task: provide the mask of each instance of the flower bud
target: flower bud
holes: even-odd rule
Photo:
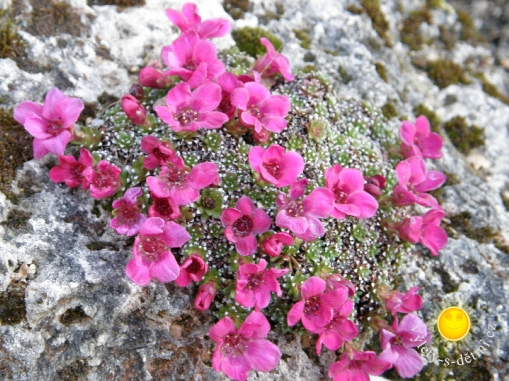
[[[368,176],[364,176],[364,181],[365,179],[366,183],[364,186],[364,191],[368,193],[374,197],[379,197],[381,193],[381,189],[385,189],[386,185],[386,179],[384,176],[380,175],[375,175],[370,177]]]
[[[211,281],[203,284],[199,287],[197,295],[194,302],[194,306],[196,310],[202,311],[207,310],[210,306],[211,303],[215,297],[217,293],[215,283]]]
[[[133,84],[130,89],[129,92],[131,95],[138,99],[142,99],[144,96],[144,92],[142,86],[138,84]]]
[[[262,248],[263,252],[270,256],[275,257],[280,255],[284,246],[288,246],[294,243],[293,237],[290,234],[283,232],[277,233],[269,237],[265,238],[262,242]]]
[[[146,111],[145,109],[134,96],[130,95],[124,95],[121,100],[121,105],[122,109],[133,123],[137,125],[142,125],[146,123]]]
[[[167,77],[163,73],[152,66],[147,66],[140,70],[139,77],[139,81],[143,86],[160,89],[165,87],[167,83]]]

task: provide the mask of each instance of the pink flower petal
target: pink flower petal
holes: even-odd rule
[[[283,131],[287,125],[288,122],[285,119],[276,117],[277,118],[264,118],[262,122],[263,127],[267,130],[275,133],[279,133]]]
[[[270,330],[270,324],[264,314],[256,311],[254,311],[249,314],[244,322],[239,329],[238,333],[248,338],[255,339],[261,339],[265,338],[268,334]]]
[[[326,282],[322,279],[316,276],[311,276],[302,284],[301,289],[301,294],[304,299],[308,299],[314,296],[322,294],[325,290],[326,286]]]
[[[46,148],[43,143],[43,140],[38,139],[34,139],[33,142],[33,146],[34,158],[36,159],[40,159],[45,156],[49,152]]]
[[[34,115],[38,116],[40,118],[42,115],[42,111],[43,107],[41,104],[30,101],[25,101],[20,104],[14,109],[13,118],[19,123],[24,125],[27,117]]]
[[[236,249],[240,255],[245,256],[251,255],[255,253],[257,250],[257,241],[255,235],[251,234],[244,237],[238,237],[237,241],[235,244]]]
[[[287,318],[287,323],[289,327],[293,326],[298,323],[301,319],[303,314],[304,306],[304,301],[302,300],[292,306],[292,307],[288,313]]]
[[[423,245],[429,249],[433,256],[437,256],[439,251],[445,247],[447,243],[448,238],[446,233],[444,229],[438,226],[425,226],[422,230],[422,235],[421,233],[420,241]]]
[[[299,180],[292,184],[289,191],[289,195],[292,200],[296,200],[304,195],[306,191],[306,188],[308,184],[308,180],[304,178],[304,179]]]
[[[240,210],[243,214],[247,215],[251,215],[255,212],[256,208],[253,201],[248,197],[246,196],[242,196],[237,202],[235,206],[236,209]]]
[[[259,208],[258,209],[257,208],[252,216],[253,228],[252,230],[254,234],[259,234],[263,233],[268,230],[272,223],[272,221],[268,214],[263,210],[263,209]]]
[[[228,334],[231,334],[237,331],[236,327],[232,319],[228,317],[225,317],[221,319],[214,325],[209,329],[209,335],[212,340],[220,344]]]
[[[401,140],[406,144],[411,146],[412,145],[413,145],[416,132],[416,129],[414,124],[406,120],[401,124],[400,131],[399,130]]]
[[[231,103],[232,105],[237,107],[242,110],[247,110],[247,105],[249,98],[249,92],[244,88],[237,88],[232,92],[231,97]]]
[[[222,371],[229,377],[234,380],[243,381],[247,379],[250,369],[251,369],[249,365],[244,356],[234,356],[230,354],[223,359],[221,366]]]
[[[361,219],[373,217],[376,213],[378,208],[378,203],[374,197],[364,191],[358,191],[360,192],[355,192],[351,194],[347,197],[346,202],[357,206],[359,210],[359,214],[354,217]]]
[[[57,155],[63,155],[68,142],[72,139],[71,133],[67,130],[64,130],[58,135],[52,138],[46,139],[41,142],[47,150]]]
[[[297,234],[303,234],[307,230],[308,226],[308,222],[307,218],[302,216],[300,217],[295,217],[289,216],[287,210],[280,210],[276,217],[276,225],[280,227],[288,229],[293,232]]]
[[[281,357],[281,354],[278,346],[267,340],[257,340],[246,343],[247,347],[244,352],[244,357],[252,369],[263,372],[269,372],[276,367]]]
[[[341,336],[336,332],[332,330],[326,330],[321,333],[317,341],[316,346],[316,351],[317,355],[321,355],[321,350],[322,342],[326,347],[326,348],[332,351],[335,351],[339,349],[343,343]]]
[[[250,164],[255,171],[260,172],[260,167],[263,161],[263,155],[265,151],[264,151],[263,147],[259,146],[254,146],[250,151],[248,157]]]
[[[215,109],[219,104],[221,100],[221,90],[220,86],[214,83],[208,83],[200,86],[194,90],[191,96],[190,103],[191,109],[199,113],[207,113]]]
[[[189,105],[191,100],[191,93],[190,86],[186,83],[182,83],[184,82],[178,84],[169,91],[166,97],[166,102],[168,107],[172,114],[176,112],[181,108],[185,107]]]
[[[178,248],[183,246],[191,237],[185,228],[178,224],[172,221],[170,221],[165,223],[162,229],[163,231],[161,237],[169,248]]]
[[[59,101],[57,107],[56,112],[61,118],[64,128],[70,127],[74,125],[78,119],[81,113],[84,108],[84,104],[82,100],[75,98],[66,98]]]
[[[170,250],[168,250],[163,252],[159,259],[156,261],[151,263],[150,271],[150,275],[155,278],[161,282],[170,282],[176,279],[180,273],[180,268],[173,255]]]
[[[441,172],[434,170],[429,170],[426,175],[426,179],[422,182],[415,186],[415,190],[419,192],[425,192],[436,189],[445,183],[447,176]]]
[[[210,129],[214,129],[222,127],[222,125],[226,123],[229,119],[227,115],[221,112],[213,111],[206,114],[200,114],[197,123],[203,128]]]
[[[151,280],[151,277],[149,268],[144,266],[138,266],[135,259],[131,259],[128,263],[126,267],[126,274],[132,281],[140,286],[145,286],[149,284]]]
[[[428,119],[424,115],[418,116],[415,121],[415,123],[416,137],[420,140],[425,138],[429,136],[430,132],[430,125]]]
[[[48,120],[52,120],[56,117],[55,112],[56,106],[58,102],[67,98],[67,96],[61,92],[58,88],[55,87],[49,91],[46,95],[43,108],[42,109],[42,116]]]
[[[362,191],[364,188],[364,179],[361,171],[357,169],[351,168],[344,168],[339,174],[339,180],[342,189],[345,193],[349,194],[356,191]]]
[[[224,210],[223,211],[221,215],[221,221],[224,226],[228,226],[232,225],[235,221],[243,216],[243,213],[237,209],[233,208],[228,208]]]
[[[334,206],[334,196],[331,190],[327,188],[319,187],[313,190],[310,194],[303,199],[303,205],[305,213],[308,215],[319,218],[328,218]]]
[[[215,182],[218,177],[218,166],[214,163],[209,162],[205,162],[194,166],[191,170],[187,179],[187,184],[192,187],[199,190],[209,186]]]
[[[270,96],[269,90],[262,85],[254,82],[245,83],[245,87],[249,94],[249,99],[247,103],[247,108],[253,105],[256,106],[260,105],[263,102]]]

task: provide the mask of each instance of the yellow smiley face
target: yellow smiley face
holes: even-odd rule
[[[450,341],[458,341],[464,338],[468,334],[471,324],[469,315],[462,308],[458,307],[449,307],[442,311],[439,316],[438,321],[438,329],[441,335],[446,339]]]

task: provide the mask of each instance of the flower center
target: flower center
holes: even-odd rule
[[[182,110],[178,113],[175,116],[175,120],[179,122],[181,126],[186,126],[190,124],[192,122],[196,122],[198,119],[198,113],[188,108],[183,110]]]
[[[221,112],[226,113],[230,111],[232,107],[230,94],[224,92],[220,103],[217,108],[217,110]]]
[[[167,248],[165,242],[157,237],[148,237],[140,236],[140,242],[138,245],[138,249],[141,254],[145,257],[151,261],[156,261]]]
[[[216,204],[216,202],[213,198],[209,197],[204,197],[202,200],[202,204],[205,208],[210,209],[211,209],[215,208]]]
[[[155,209],[158,213],[162,215],[167,216],[171,215],[173,213],[173,209],[168,201],[169,200],[162,198],[164,199],[155,199],[154,201]]]
[[[263,116],[262,115],[258,107],[253,105],[247,111],[250,115],[258,119],[259,119]]]
[[[136,222],[139,211],[137,207],[126,203],[125,203],[118,208],[118,215],[120,218],[121,224],[131,224],[134,222]]]
[[[94,174],[93,181],[93,185],[98,189],[103,189],[118,185],[117,184],[115,180],[114,175],[109,167],[104,171],[102,171],[96,170]]]
[[[162,152],[161,151],[160,149],[156,147],[156,148],[153,149],[152,153],[160,160],[166,161],[165,160],[170,156]]]
[[[187,70],[193,71],[195,70],[197,66],[193,59],[191,58],[188,59],[188,60],[182,67]]]
[[[333,191],[334,195],[334,199],[335,203],[339,204],[343,204],[345,202],[348,195],[346,192],[344,192],[342,188],[334,188]]]
[[[73,166],[70,171],[73,178],[74,178],[81,181],[82,177],[83,179],[82,173],[85,168],[85,166],[81,164],[80,164]]]
[[[292,201],[288,204],[287,209],[287,213],[292,217],[298,217],[304,214],[304,210],[303,207],[302,202],[294,201]]]
[[[163,171],[160,175],[165,181],[174,185],[179,185],[184,182],[187,178],[189,171],[187,168],[183,167],[179,167],[171,166],[172,167],[167,167],[167,169]]]
[[[203,268],[201,264],[197,261],[193,259],[191,263],[187,268],[187,271],[194,274],[200,272],[202,269]]]
[[[263,272],[257,272],[259,273],[251,274],[250,274],[248,279],[247,286],[250,290],[251,289],[258,287],[261,284],[265,282],[262,280]]]
[[[414,187],[414,185],[409,182],[407,182],[407,187],[408,191],[413,192],[411,193],[417,194],[417,192]]]
[[[250,234],[253,226],[253,222],[249,216],[243,216],[234,222],[232,227],[236,236],[243,237],[244,237]]]
[[[362,369],[363,363],[362,361],[356,360],[351,360],[348,366],[349,370]]]
[[[222,351],[226,353],[227,356],[231,354],[234,358],[237,356],[242,356],[244,351],[248,347],[243,344],[244,341],[242,336],[236,334],[234,335],[226,335],[223,346],[222,347]]]
[[[320,309],[321,309],[322,303],[321,298],[317,296],[314,296],[310,298],[305,300],[304,314],[308,314],[317,315]]]
[[[276,160],[272,160],[270,161],[262,164],[262,165],[268,173],[272,176],[277,179],[278,178],[280,173],[280,169],[279,162],[275,161]]]
[[[55,136],[59,135],[63,126],[63,123],[60,117],[58,119],[54,120],[51,121],[47,126],[46,132],[51,135],[54,136]]]

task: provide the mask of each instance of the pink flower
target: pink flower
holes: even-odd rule
[[[333,310],[340,307],[346,302],[348,295],[348,291],[346,287],[333,290],[326,290],[326,282],[322,279],[315,276],[312,276],[303,283],[300,290],[301,294],[301,300],[294,305],[290,310],[287,316],[287,322],[289,326],[293,326],[301,320],[304,327],[309,331],[313,333],[321,333],[327,325],[332,321],[333,315]]]
[[[381,193],[381,190],[386,188],[386,179],[384,176],[380,175],[376,175],[372,176],[364,176],[365,183],[364,186],[364,191],[373,196],[374,197],[379,197]]]
[[[280,255],[284,246],[288,246],[293,245],[294,241],[293,237],[289,234],[285,232],[280,232],[273,235],[264,239],[261,244],[262,250],[264,253],[272,257],[275,257]]]
[[[151,176],[146,180],[150,190],[156,197],[163,198],[170,198],[178,205],[188,205],[195,201],[199,198],[200,194],[199,190],[214,184],[218,184],[218,168],[216,164],[208,162],[198,164],[191,169],[184,165],[182,158],[176,157],[172,162],[168,162],[157,177]]]
[[[191,238],[188,232],[181,226],[173,222],[166,222],[160,218],[155,217],[153,218],[147,218],[140,230],[140,234],[136,238],[133,247],[133,252],[134,258],[128,262],[126,269],[127,276],[137,284],[141,286],[148,285],[153,277],[162,282],[169,282],[175,280],[178,276],[180,272],[180,268],[173,255],[170,248],[177,248],[182,246]]]
[[[93,165],[93,158],[89,151],[84,148],[80,148],[80,156],[77,161],[73,156],[60,156],[58,157],[60,165],[54,167],[50,170],[49,175],[51,180],[57,183],[61,182],[65,182],[67,186],[73,188],[81,185],[83,189],[87,189],[88,186],[82,174],[84,170]]]
[[[209,308],[211,303],[215,297],[217,292],[216,289],[216,285],[212,280],[203,284],[199,287],[197,295],[194,302],[194,306],[196,310],[203,311]]]
[[[415,216],[405,219],[402,223],[399,228],[400,237],[404,240],[415,244],[419,242],[429,249],[433,256],[437,256],[439,251],[445,247],[447,243],[447,235],[444,229],[439,226],[441,219],[445,216],[445,212],[443,210],[431,209],[423,217]]]
[[[401,206],[411,205],[417,203],[423,206],[431,206],[435,208],[439,208],[437,201],[430,195],[423,192],[433,190],[441,186],[446,180],[446,176],[441,172],[434,170],[427,171],[425,161],[419,156],[413,156],[397,164],[396,169],[396,175],[399,183],[394,187],[393,194],[394,203]]]
[[[221,100],[221,89],[219,85],[212,83],[205,84],[200,86],[191,93],[188,83],[179,83],[169,91],[166,97],[167,106],[156,106],[155,110],[157,114],[162,120],[170,125],[175,132],[187,131],[193,132],[200,128],[212,129],[219,128],[229,120],[227,115],[217,111],[213,111],[219,104]]]
[[[148,211],[148,217],[160,217],[165,221],[177,219],[181,215],[179,207],[171,198],[160,198],[151,193],[151,196],[153,202]]]
[[[263,37],[260,40],[261,44],[265,46],[268,53],[258,58],[255,63],[253,69],[258,72],[264,77],[268,77],[273,76],[276,74],[281,74],[286,81],[292,81],[295,77],[291,72],[290,65],[288,59],[277,51],[269,40]]]
[[[146,122],[146,111],[144,107],[140,104],[139,100],[132,95],[128,94],[129,95],[124,95],[121,99],[121,108],[134,125],[144,125]]]
[[[326,284],[328,289],[336,289],[340,288],[345,287],[348,289],[348,297],[352,297],[355,294],[356,288],[354,284],[348,280],[336,273],[329,275],[325,277]]]
[[[236,108],[231,102],[231,96],[234,90],[239,87],[243,86],[242,82],[238,80],[234,74],[228,72],[224,72],[224,73],[217,77],[217,84],[221,87],[221,91],[222,97],[220,102],[216,110],[227,115],[230,121],[234,116]]]
[[[271,96],[269,90],[259,83],[251,82],[247,82],[244,88],[238,88],[233,91],[231,98],[231,103],[243,111],[240,116],[241,123],[247,127],[254,126],[255,131],[259,133],[264,128],[269,131],[277,133],[281,132],[287,125],[285,118],[290,108],[290,101],[286,96],[280,95]]]
[[[193,254],[186,258],[184,262],[180,268],[180,274],[176,280],[176,284],[181,287],[185,287],[193,282],[199,282],[208,271],[208,266],[200,255]]]
[[[144,136],[141,140],[141,148],[143,152],[150,156],[144,159],[144,168],[152,170],[160,166],[162,166],[173,159],[176,155],[171,143],[160,140],[152,136]]]
[[[93,198],[99,199],[109,197],[114,195],[121,185],[119,178],[119,176],[122,170],[117,167],[102,159],[96,166],[87,167],[82,174],[84,177],[84,181],[87,187],[90,186],[90,193]]]
[[[182,13],[172,9],[166,9],[166,14],[170,21],[182,31],[182,32],[193,31],[198,33],[201,39],[220,37],[224,36],[231,30],[231,25],[228,20],[219,18],[209,19],[201,23],[201,18],[198,14],[198,10],[196,5],[192,3],[185,3],[182,8]]]
[[[333,194],[329,189],[320,187],[315,188],[311,193],[300,201],[297,200],[304,195],[308,181],[307,179],[302,179],[291,185],[289,195],[289,199],[285,194],[281,193],[276,201],[279,209],[276,219],[276,225],[280,227],[288,229],[294,233],[297,237],[309,242],[325,234],[325,229],[318,218],[328,218],[333,207]]]
[[[239,267],[237,278],[235,300],[244,307],[250,308],[254,306],[255,310],[258,311],[268,306],[271,298],[271,292],[275,292],[279,298],[282,294],[277,278],[287,273],[290,269],[278,269],[272,268],[265,270],[267,263],[263,258],[258,264],[244,264]]]
[[[144,223],[147,217],[141,213],[136,199],[142,195],[142,191],[140,187],[135,187],[127,190],[121,199],[113,201],[112,205],[114,209],[112,214],[116,217],[110,220],[110,228],[114,229],[118,235],[134,236],[139,233],[141,225]]]
[[[343,353],[339,360],[330,366],[328,375],[333,378],[333,381],[369,381],[370,379],[369,375],[373,375],[377,376],[381,374],[392,367],[391,363],[376,357],[375,359],[376,353],[372,351],[356,352],[358,351],[349,351]]]
[[[412,287],[404,294],[400,292],[396,291],[386,292],[381,292],[380,295],[385,303],[385,308],[390,311],[393,316],[398,312],[407,314],[421,309],[422,307],[422,300],[421,296],[417,295],[418,287]]]
[[[23,125],[26,130],[35,138],[33,142],[34,157],[38,160],[50,152],[60,156],[63,155],[67,144],[72,138],[72,131],[75,123],[84,107],[83,103],[80,99],[74,98],[69,98],[59,90],[53,87],[47,94],[45,98],[44,105],[29,101],[24,101],[15,108],[13,116],[16,121]]]
[[[265,232],[271,226],[271,220],[267,213],[262,208],[256,208],[252,200],[248,196],[243,196],[237,202],[234,208],[228,208],[223,211],[221,215],[221,222],[226,227],[224,233],[227,239],[231,242],[235,244],[236,249],[240,255],[247,256],[255,253],[257,249],[257,242],[256,235]]]
[[[408,158],[412,156],[420,156],[424,158],[430,158],[434,159],[439,158],[443,155],[441,151],[443,144],[442,138],[436,133],[430,131],[430,127],[428,119],[424,116],[420,115],[415,121],[415,125],[409,121],[404,120],[400,128],[400,137],[402,141],[401,146],[401,150],[405,158]]]
[[[253,311],[242,324],[238,330],[232,319],[228,317],[223,318],[216,324],[210,328],[209,333],[210,338],[218,343],[212,359],[212,364],[217,373],[222,371],[230,378],[237,381],[242,381],[246,380],[251,369],[263,372],[268,372],[274,369],[278,363],[281,356],[279,348],[271,342],[264,339],[270,331],[270,325],[266,317],[261,312]]]
[[[353,308],[353,300],[346,300],[342,306],[334,310],[332,319],[329,324],[326,325],[320,333],[316,345],[316,351],[317,355],[321,354],[322,343],[330,350],[334,351],[338,350],[342,345],[344,340],[345,341],[351,340],[356,337],[358,333],[358,329],[352,320],[347,320]]]
[[[200,39],[199,35],[192,31],[188,31],[181,34],[171,45],[163,47],[161,54],[162,59],[169,69],[163,73],[170,76],[178,76],[187,83],[190,88],[196,88],[206,79],[214,79],[225,71],[224,64],[217,58],[216,47],[212,42]]]
[[[419,319],[416,315],[409,314],[404,317],[399,325],[396,316],[392,325],[392,330],[381,329],[380,334],[381,347],[384,349],[378,358],[387,361],[393,364],[396,370],[401,377],[406,378],[412,377],[418,373],[424,365],[423,360],[416,350],[412,349],[412,347],[418,346],[430,340],[431,337],[427,329],[426,324]]]
[[[254,170],[261,174],[262,179],[274,185],[279,188],[293,184],[304,169],[304,159],[296,152],[290,151],[285,153],[285,149],[278,145],[272,145],[265,150],[261,146],[256,146],[251,149],[249,153],[249,161]]]
[[[335,164],[332,168],[325,169],[325,181],[327,188],[331,190],[334,195],[334,208],[330,215],[338,219],[342,219],[349,215],[358,218],[369,218],[374,216],[378,208],[378,204],[374,197],[364,190],[364,179],[360,170],[349,168],[343,169],[340,164]]]

